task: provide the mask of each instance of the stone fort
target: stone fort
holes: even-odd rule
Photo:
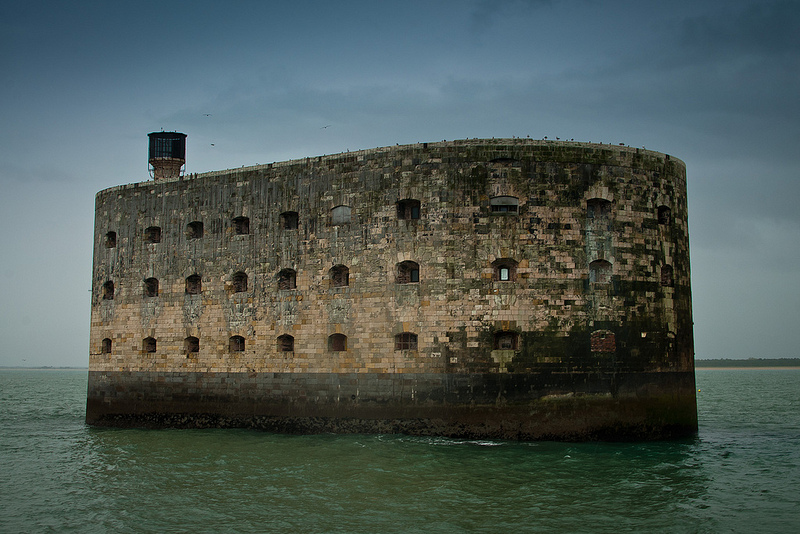
[[[111,187],[96,195],[87,422],[92,425],[155,427],[243,427],[285,432],[363,432],[528,440],[657,439],[689,435],[697,431],[685,164],[670,155],[624,146],[527,139],[475,139],[388,147],[184,176],[185,134],[150,134],[150,160],[156,180]]]

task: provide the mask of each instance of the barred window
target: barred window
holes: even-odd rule
[[[344,205],[339,206],[335,207],[331,210],[331,225],[341,225],[349,223],[351,219],[351,207]]]
[[[408,332],[405,332],[395,335],[395,350],[417,350],[418,342],[418,337],[416,334]]]
[[[401,284],[414,283],[419,282],[419,266],[416,262],[410,261],[404,261],[396,265],[396,283]]]
[[[230,352],[243,352],[245,349],[245,339],[241,336],[236,335],[229,338],[229,348]]]

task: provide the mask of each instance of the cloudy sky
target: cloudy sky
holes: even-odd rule
[[[88,354],[94,194],[103,188],[147,179],[147,132],[173,129],[188,134],[186,172],[201,172],[388,145],[479,137],[543,136],[644,147],[676,156],[687,163],[696,350],[697,358],[800,357],[800,169],[800,1],[674,0],[667,2],[608,0],[244,1],[0,1],[0,219],[0,365],[86,366]]]

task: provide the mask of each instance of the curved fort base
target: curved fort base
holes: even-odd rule
[[[100,426],[166,428],[248,428],[289,433],[398,433],[477,439],[560,440],[576,441],[595,440],[621,441],[679,438],[697,432],[694,374],[690,372],[635,373],[482,374],[387,374],[365,373],[326,374],[270,373],[211,373],[91,372],[89,379],[87,423]]]

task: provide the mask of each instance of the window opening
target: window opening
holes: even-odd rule
[[[186,278],[186,287],[185,292],[188,294],[200,294],[202,290],[202,280],[200,276],[196,274],[194,274]]]
[[[347,337],[342,334],[334,334],[328,337],[328,347],[329,351],[347,351]]]
[[[296,271],[289,269],[284,269],[279,272],[278,277],[278,290],[287,290],[296,289]]]
[[[116,232],[110,231],[106,233],[104,241],[105,248],[115,248],[117,244],[117,237]]]
[[[283,229],[288,230],[297,229],[299,225],[299,215],[298,212],[288,211],[281,214],[280,216]]]
[[[237,217],[232,220],[234,232],[237,235],[245,235],[250,233],[250,222],[248,217]]]
[[[395,335],[395,350],[417,350],[418,342],[418,337],[416,334],[408,332],[405,332]]]
[[[669,207],[661,205],[663,206],[659,206],[657,211],[658,223],[663,225],[667,225],[671,224],[671,210]]]
[[[184,348],[186,355],[199,352],[199,339],[193,336],[189,336],[184,339]]]
[[[294,338],[290,335],[285,334],[277,337],[278,352],[294,352]]]
[[[150,243],[161,243],[161,228],[157,226],[150,226],[145,231],[145,242]]]
[[[104,338],[101,343],[101,353],[104,354],[110,354],[111,352],[112,347],[112,343],[111,339],[107,338]]]
[[[331,212],[331,225],[340,225],[349,223],[351,219],[351,207],[344,205],[339,205],[341,206],[334,207]]]
[[[149,353],[155,353],[157,345],[155,339],[151,337],[143,338],[142,348],[144,352]]]
[[[490,199],[490,204],[491,212],[496,213],[514,213],[518,212],[519,200],[517,197],[509,196],[497,196]]]
[[[405,261],[398,264],[396,268],[396,280],[398,284],[403,284],[419,282],[419,265],[412,261]]]
[[[194,221],[187,224],[186,235],[188,239],[199,239],[203,237],[204,231],[203,222],[199,221]]]
[[[611,211],[611,203],[609,200],[598,198],[593,198],[588,200],[587,201],[587,210],[586,214],[588,219],[606,219],[610,217]]]
[[[114,300],[114,281],[108,281],[103,284],[102,291],[102,300]]]
[[[397,202],[397,219],[412,220],[420,218],[420,201],[413,199],[407,199]]]
[[[236,335],[229,338],[229,348],[230,352],[243,352],[245,349],[245,339],[241,336]]]
[[[611,281],[612,265],[611,263],[605,260],[596,260],[591,262],[589,268],[589,281],[595,283],[607,283]]]
[[[494,338],[494,350],[517,350],[518,346],[518,335],[516,332],[504,331],[495,333]]]
[[[665,287],[674,287],[674,280],[673,267],[668,264],[662,266],[661,273],[661,285]]]
[[[246,273],[242,272],[237,272],[232,275],[233,290],[235,293],[242,292],[246,292],[248,287],[248,278]]]
[[[337,265],[330,269],[331,283],[332,287],[344,287],[349,285],[349,270],[347,266],[341,265]]]
[[[516,281],[516,272],[517,262],[512,259],[505,258],[503,259],[499,259],[493,262],[493,281]]]
[[[159,292],[159,281],[155,278],[147,278],[144,282],[144,293],[145,297],[157,297]]]

